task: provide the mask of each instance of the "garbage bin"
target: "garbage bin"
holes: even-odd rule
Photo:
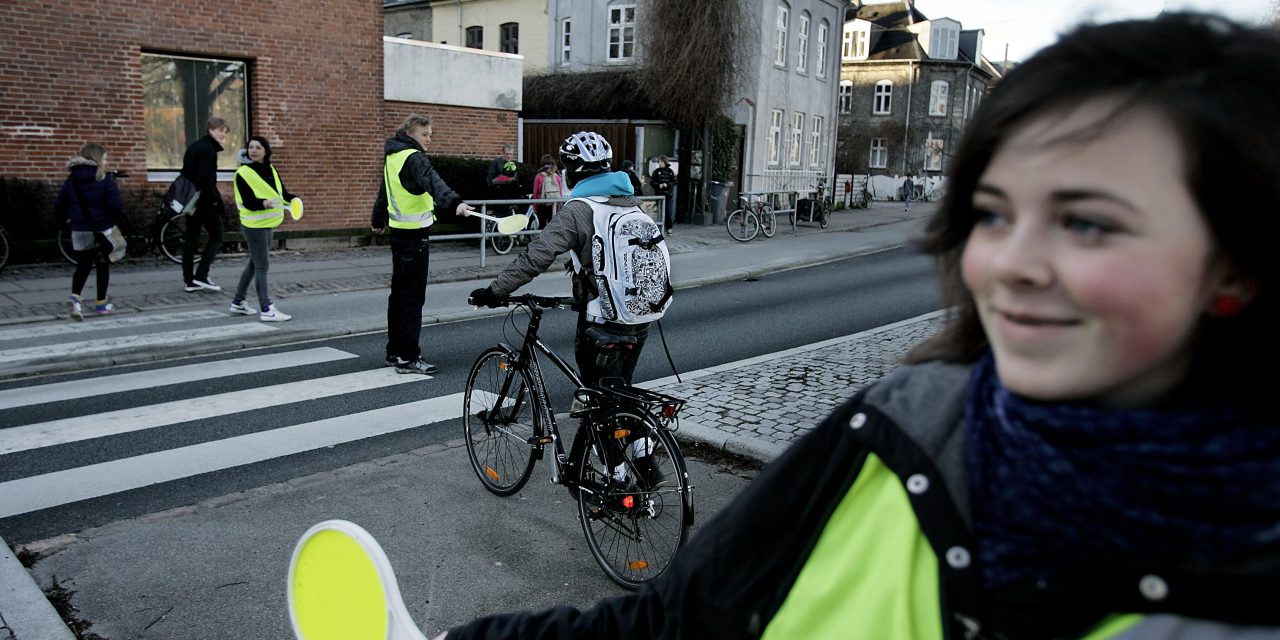
[[[700,223],[705,224],[719,224],[723,222],[726,216],[727,200],[727,196],[732,183],[713,180],[709,182],[708,196],[710,207],[709,215]]]

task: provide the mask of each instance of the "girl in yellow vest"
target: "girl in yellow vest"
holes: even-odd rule
[[[286,205],[297,196],[285,190],[275,167],[270,163],[271,147],[263,136],[252,136],[246,146],[250,163],[237,169],[235,180],[235,198],[239,212],[241,230],[249,250],[250,259],[242,273],[229,311],[233,314],[248,315],[258,313],[261,321],[269,322],[290,320],[291,316],[278,310],[270,298],[267,276],[269,265],[269,250],[274,229],[283,222]],[[247,290],[251,281],[255,282],[260,311],[245,305]]]

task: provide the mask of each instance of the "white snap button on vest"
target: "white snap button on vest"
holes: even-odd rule
[[[860,412],[853,415],[849,422],[849,426],[853,429],[858,429],[865,425],[866,421],[866,415]]]
[[[906,480],[906,488],[910,493],[918,495],[924,493],[929,487],[929,480],[922,474],[914,474]]]
[[[971,559],[970,553],[964,547],[958,546],[953,546],[946,551],[945,558],[948,564],[953,568],[958,569],[962,569],[966,568],[970,565]]]
[[[1169,589],[1167,584],[1161,577],[1154,575],[1146,575],[1139,580],[1139,589],[1142,595],[1147,599],[1151,601],[1161,601],[1167,597]]]

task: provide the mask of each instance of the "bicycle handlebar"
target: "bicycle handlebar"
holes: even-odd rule
[[[568,297],[543,296],[532,294],[521,294],[517,295],[499,296],[498,301],[499,306],[509,307],[513,305],[544,309],[574,308],[576,302],[574,298]]]

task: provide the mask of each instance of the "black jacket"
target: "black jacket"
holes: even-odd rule
[[[1264,625],[1263,634],[1280,632],[1280,610],[1273,602],[1280,589],[1280,549],[1227,566],[1135,566],[1120,558],[1106,558],[1055,584],[991,593],[984,590],[977,561],[944,562],[956,548],[974,549],[964,457],[963,398],[969,367],[937,363],[902,368],[846,403],[771,464],[693,537],[662,576],[643,584],[636,593],[602,600],[589,610],[558,606],[540,613],[518,613],[483,618],[450,630],[448,640],[635,639],[758,639],[782,606],[829,519],[873,454],[907,486],[910,478],[922,474],[931,490],[910,491],[910,508],[924,537],[938,559],[940,620],[919,620],[922,625],[938,625],[947,639],[1079,638],[1114,612],[1173,615],[1148,615],[1124,638],[1252,638],[1236,625]],[[1168,597],[1152,600],[1141,595],[1139,581],[1153,575],[1168,579]],[[862,637],[855,628],[846,637]]]
[[[384,152],[386,157],[408,149],[413,149],[420,152],[411,155],[404,164],[399,174],[400,182],[406,190],[416,195],[428,192],[433,197],[436,215],[452,216],[462,198],[445,183],[431,164],[420,144],[401,129],[386,141]],[[379,186],[371,216],[371,227],[377,229],[387,228],[389,216],[385,180],[379,180]],[[427,228],[409,230],[390,228],[390,233],[394,235],[422,237],[427,236]]]
[[[213,206],[219,209],[223,208],[223,202],[217,186],[217,155],[224,149],[216,140],[207,134],[189,146],[184,155],[182,168],[180,173],[193,183],[201,192],[199,204],[203,206]]]
[[[633,187],[634,195],[638,197],[643,195],[643,187],[640,179],[633,169],[627,169],[625,171]]]

